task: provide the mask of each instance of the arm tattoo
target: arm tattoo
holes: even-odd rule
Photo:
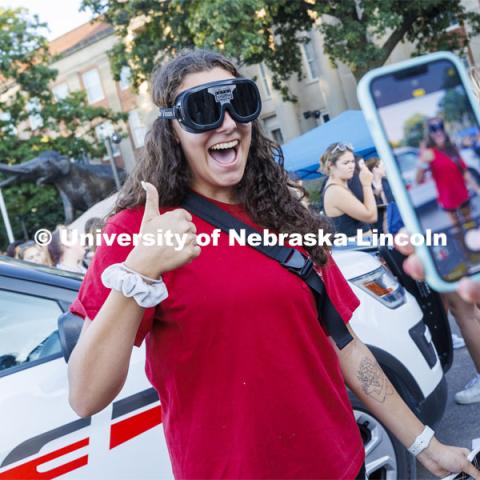
[[[391,384],[376,361],[365,356],[361,361],[357,373],[357,377],[365,394],[371,397],[381,403],[385,402],[387,396],[394,394]]]

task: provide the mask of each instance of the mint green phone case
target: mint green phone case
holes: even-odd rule
[[[358,98],[380,158],[384,161],[388,178],[390,184],[403,220],[410,234],[419,233],[424,233],[418,217],[411,203],[405,186],[402,179],[400,170],[394,158],[393,153],[383,129],[379,115],[370,91],[370,86],[373,80],[386,74],[395,73],[413,67],[440,60],[446,60],[452,62],[456,68],[463,83],[476,118],[480,120],[480,111],[478,107],[478,101],[473,94],[470,80],[461,60],[455,55],[449,52],[437,52],[369,71],[360,81],[357,90]],[[429,247],[423,245],[415,248],[417,253],[421,259],[425,268],[427,282],[436,290],[441,292],[454,291],[457,287],[459,281],[449,282],[445,281],[437,272]],[[476,280],[480,280],[480,273],[469,277]]]

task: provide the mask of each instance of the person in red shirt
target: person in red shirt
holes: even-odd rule
[[[467,184],[470,184],[478,194],[480,189],[468,171],[467,167],[449,136],[445,131],[444,123],[441,118],[435,117],[427,120],[427,138],[420,146],[420,159],[430,170],[436,186],[438,203],[448,214],[454,226],[461,227],[463,217],[467,229],[475,226],[471,216],[471,209]],[[420,170],[420,175],[425,171]]]
[[[466,459],[467,450],[441,444],[404,404],[371,353],[347,326],[354,340],[339,350],[318,320],[315,298],[303,280],[250,246],[231,245],[225,232],[220,234],[217,241],[201,247],[196,243],[201,234],[214,235],[214,226],[179,207],[191,190],[255,228],[287,233],[309,233],[328,226],[325,220],[312,214],[289,189],[295,187],[275,160],[274,144],[263,135],[259,123],[260,99],[252,81],[241,79],[235,66],[221,55],[205,51],[189,51],[178,56],[155,73],[152,81],[153,99],[161,111],[146,139],[145,156],[140,160],[121,191],[115,210],[105,226],[104,234],[155,234],[160,231],[183,236],[184,245],[140,242],[133,247],[119,243],[99,246],[71,311],[85,317],[84,327],[68,364],[70,404],[81,417],[96,413],[110,403],[125,383],[132,347],[146,340],[146,372],[161,401],[166,439],[175,478],[336,479],[364,478],[364,450],[344,383],[408,447],[416,447],[419,460],[437,476],[463,471],[479,474]],[[359,303],[324,245],[314,245],[303,250],[313,261],[334,306],[346,325]]]

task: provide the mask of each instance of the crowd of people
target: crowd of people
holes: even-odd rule
[[[8,245],[5,255],[9,257],[29,262],[56,268],[67,271],[84,274],[87,270],[89,264],[95,252],[95,241],[91,242],[88,246],[82,245],[78,237],[72,234],[72,230],[68,227],[64,225],[58,225],[52,233],[50,242],[46,245],[41,245],[31,240],[16,240]],[[101,229],[101,219],[96,217],[91,217],[85,224],[84,230],[86,234],[94,234]]]
[[[323,214],[330,218],[336,231],[354,239],[360,229],[365,236],[371,234],[374,227],[378,233],[396,233],[404,226],[390,189],[381,160],[375,157],[365,161],[354,154],[354,146],[341,143],[332,143],[320,157],[320,169],[326,176],[321,190]],[[464,228],[470,229],[477,224],[472,219],[467,183],[474,183],[456,149],[445,132],[442,119],[437,118],[428,119],[426,126],[427,137],[420,150],[419,168],[425,176],[425,169],[431,169],[433,178],[436,183],[439,204],[450,216],[453,225],[465,235]],[[460,404],[480,403],[480,314],[480,310],[464,300],[456,293],[441,294],[443,302],[457,322],[462,336],[454,334],[452,338],[454,347],[460,348],[466,345],[477,371],[476,375],[455,396],[456,402]],[[423,181],[419,174],[418,182]]]

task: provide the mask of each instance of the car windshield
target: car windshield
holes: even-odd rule
[[[0,371],[46,357],[59,354],[61,350],[57,329],[57,320],[62,311],[59,305],[56,301],[27,294],[4,290],[0,290]]]

